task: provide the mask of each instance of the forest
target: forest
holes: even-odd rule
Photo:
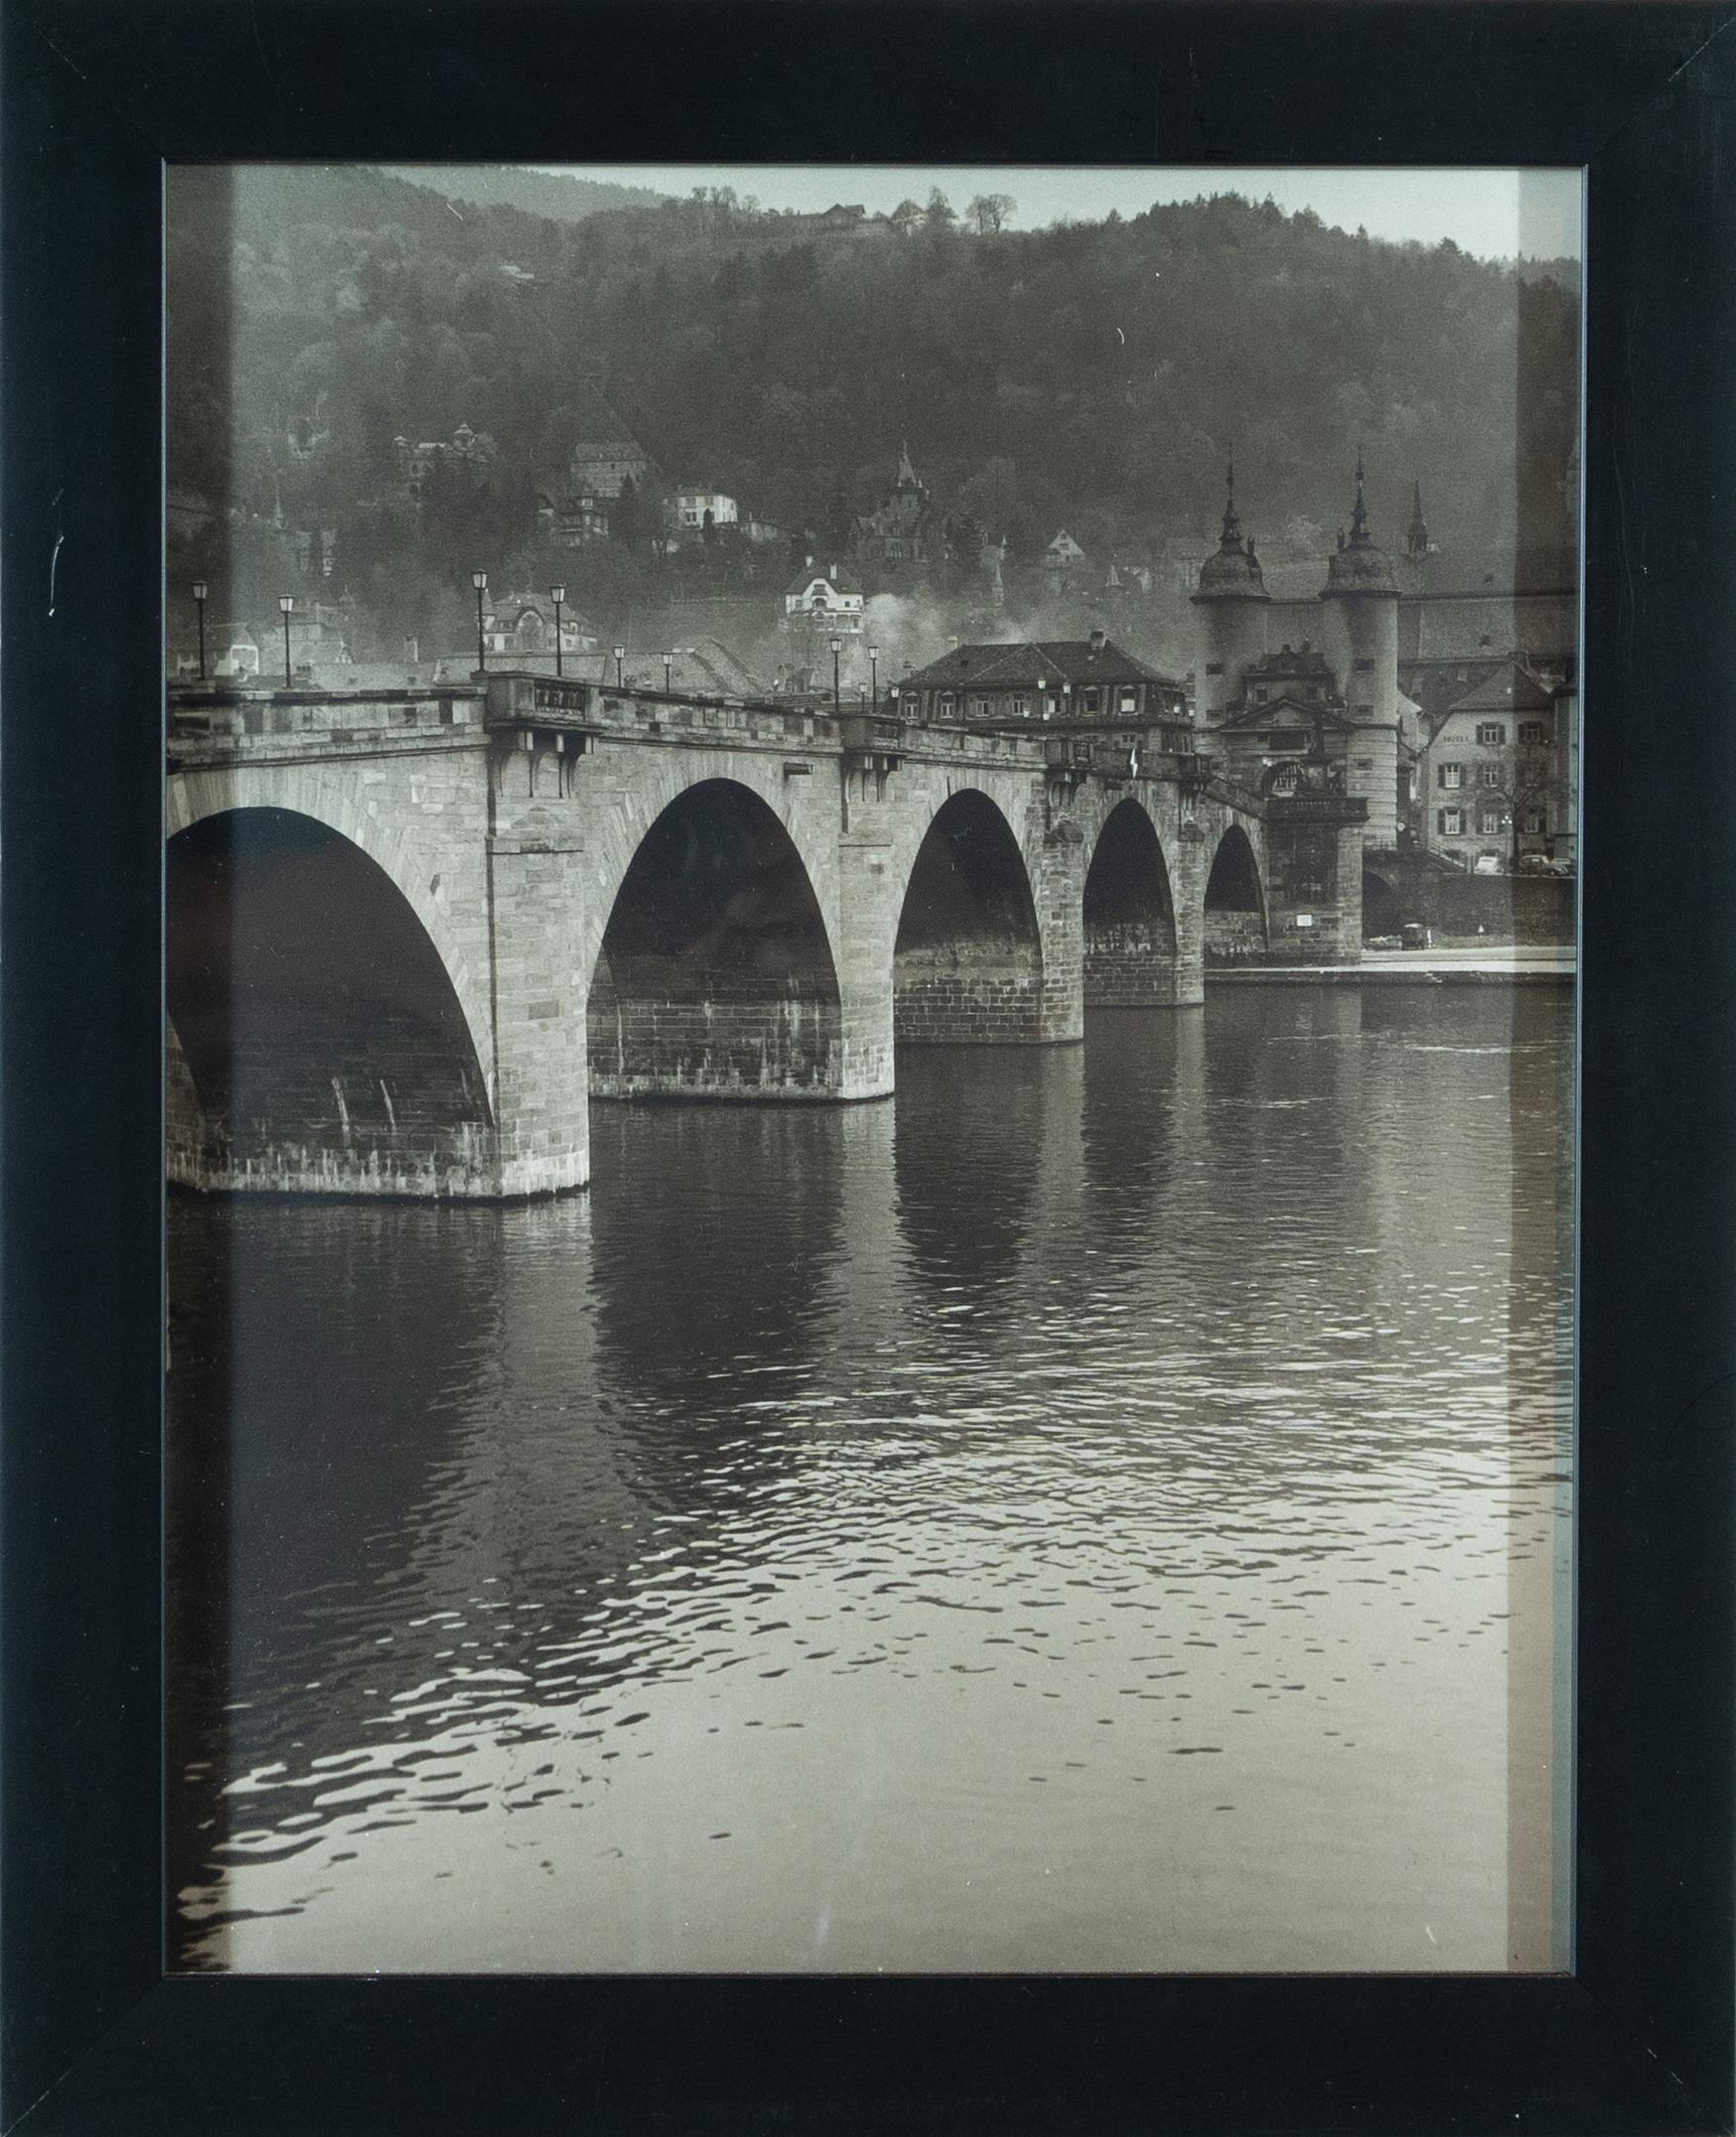
[[[555,570],[606,631],[657,605],[662,567],[646,534],[550,554],[535,500],[565,465],[590,381],[599,384],[667,478],[727,492],[812,549],[833,541],[888,489],[902,440],[941,508],[1030,559],[1062,525],[1096,557],[1215,535],[1226,457],[1235,455],[1240,510],[1269,555],[1325,553],[1362,450],[1376,534],[1400,542],[1420,477],[1437,540],[1484,554],[1570,540],[1565,484],[1577,427],[1577,285],[1571,264],[1480,262],[1451,245],[1393,245],[1230,193],[1109,219],[1022,232],[970,198],[969,173],[893,217],[823,230],[711,185],[655,202],[599,188],[596,211],[549,216],[509,204],[491,184],[481,200],[374,169],[258,167],[174,174],[168,257],[170,485],[219,508],[182,561],[216,580],[237,615],[270,598],[264,578],[283,569],[264,529],[322,529],[334,537],[330,592],[348,591],[380,636],[455,633],[479,558],[505,583],[541,584]],[[488,436],[495,451],[487,486],[418,513],[405,497],[396,440],[447,439],[461,422]],[[742,584],[776,583],[789,557],[740,564]]]

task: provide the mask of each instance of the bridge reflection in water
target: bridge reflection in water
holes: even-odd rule
[[[242,1969],[1547,1967],[1562,1955],[1559,1664],[1566,1531],[1569,1006],[1551,991],[1231,989],[1199,1013],[1094,1010],[1082,1046],[901,1050],[889,1107],[596,1107],[590,1196],[514,1208],[177,1198],[172,1209],[171,1888],[177,1964]]]

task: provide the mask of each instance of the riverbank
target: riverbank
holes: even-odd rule
[[[1366,951],[1359,965],[1252,965],[1207,971],[1210,985],[1448,986],[1573,985],[1576,975],[1576,954],[1573,946],[1500,946],[1422,951]]]

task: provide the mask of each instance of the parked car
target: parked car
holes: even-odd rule
[[[1401,935],[1401,946],[1407,950],[1421,950],[1428,946],[1428,931],[1422,923],[1412,922],[1403,924]]]

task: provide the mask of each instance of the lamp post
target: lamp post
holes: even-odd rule
[[[620,645],[615,645],[612,650],[617,668],[617,685],[619,691],[623,686],[623,666],[626,649]]]
[[[840,659],[842,648],[842,639],[835,636],[830,641],[834,669],[834,717],[839,717],[841,713],[840,690]]]
[[[207,582],[196,581],[191,588],[197,611],[198,649],[198,676],[201,681],[206,680],[206,656],[204,612],[208,589]]]
[[[564,585],[554,585],[550,591],[555,614],[555,674],[558,679],[562,673],[561,610],[566,598],[566,589]]]
[[[483,596],[488,584],[487,572],[478,570],[472,573],[472,581],[476,594],[478,666],[479,673],[486,669],[486,652],[484,632],[484,609]]]
[[[664,684],[665,694],[671,694],[671,678],[672,664],[674,655],[672,652],[667,651],[661,655],[664,672]]]
[[[877,716],[877,667],[878,650],[877,646],[869,645],[867,650],[870,664],[870,701],[871,711]]]
[[[289,626],[291,613],[294,607],[293,596],[280,596],[279,604],[283,619],[285,674],[285,685],[288,689],[291,683]]]

